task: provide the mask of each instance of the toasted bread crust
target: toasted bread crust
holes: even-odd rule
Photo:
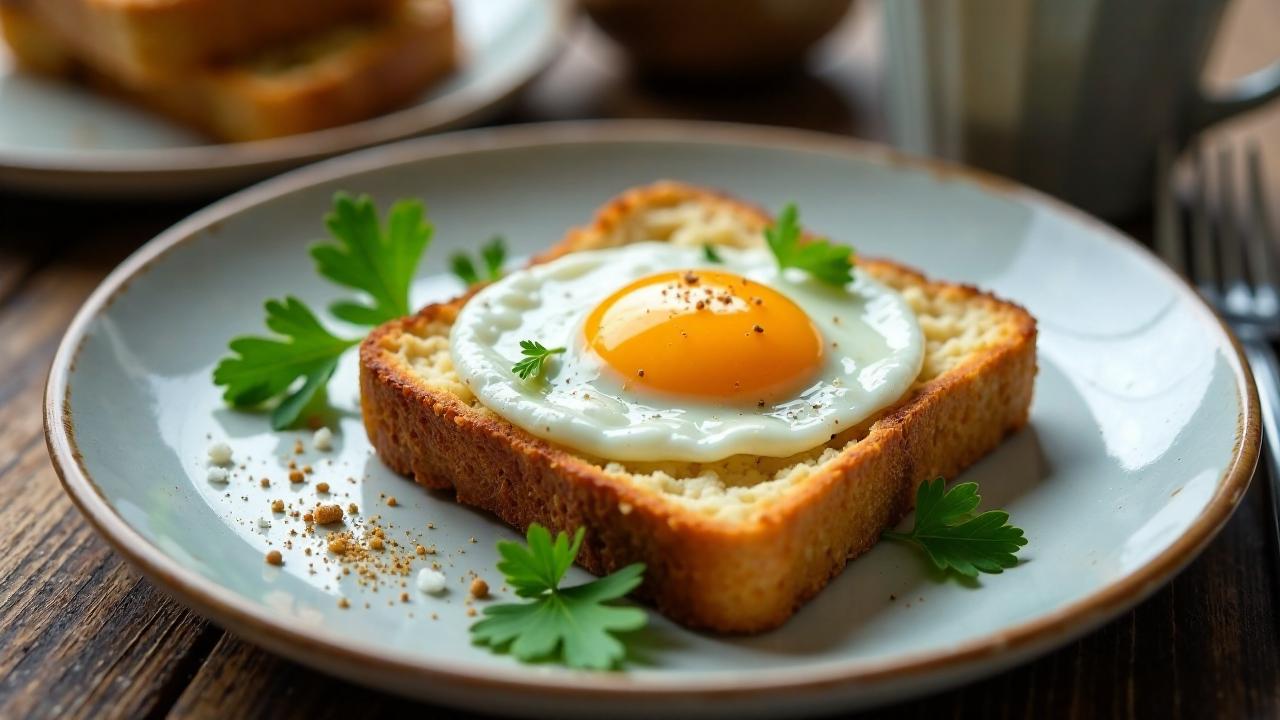
[[[233,60],[276,43],[292,40],[346,21],[383,14],[391,10],[397,0],[175,0],[17,0],[27,6],[77,54],[83,56],[128,87],[144,87],[185,77],[190,71],[214,62]]]
[[[454,489],[458,501],[486,509],[519,529],[537,521],[553,530],[589,529],[578,562],[594,573],[607,573],[637,560],[648,567],[639,593],[667,616],[688,626],[730,633],[752,633],[777,627],[912,507],[915,486],[924,479],[958,474],[1027,422],[1035,371],[1035,322],[1024,310],[969,287],[930,282],[915,272],[892,263],[863,260],[860,266],[878,275],[897,275],[970,301],[999,304],[1016,327],[1012,341],[972,359],[928,382],[903,402],[881,414],[864,436],[748,522],[731,522],[687,510],[657,493],[608,473],[584,459],[419,381],[392,349],[399,333],[422,333],[434,322],[451,323],[467,298],[424,308],[419,314],[377,328],[360,347],[360,376],[363,416],[371,442],[386,465],[432,489]],[[727,205],[764,225],[769,218],[758,209],[710,192],[671,182],[630,191],[604,207],[591,226],[573,231],[541,260],[592,245],[641,207],[690,199]]]
[[[188,69],[178,78],[165,78],[142,85],[130,84],[62,42],[35,14],[18,5],[0,4],[0,14],[5,38],[24,67],[48,74],[77,77],[100,91],[120,97],[170,117],[225,142],[246,142],[321,130],[363,120],[405,105],[456,67],[459,53],[450,0],[398,0],[391,14],[375,20],[337,26],[319,34],[271,48],[240,62]],[[337,37],[332,48],[323,41]]]
[[[404,106],[457,66],[458,50],[451,3],[446,0],[405,0],[399,11],[377,25],[367,38],[294,70],[268,74],[239,64],[197,75],[194,79],[157,92],[135,93],[132,97],[141,103],[226,141],[250,141],[310,132],[356,122]]]

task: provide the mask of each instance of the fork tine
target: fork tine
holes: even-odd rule
[[[1185,244],[1175,194],[1173,171],[1176,153],[1172,140],[1167,139],[1157,148],[1157,156],[1155,207],[1155,235],[1154,242],[1156,251],[1173,270],[1183,276],[1187,275]]]
[[[1193,166],[1195,178],[1191,215],[1191,250],[1190,277],[1197,288],[1212,304],[1216,304],[1218,296],[1217,285],[1217,261],[1214,250],[1206,164],[1204,158],[1205,150],[1201,147],[1196,147],[1192,154]]]
[[[1248,207],[1246,229],[1246,243],[1250,251],[1250,261],[1256,287],[1255,295],[1258,313],[1270,315],[1280,313],[1280,261],[1274,227],[1265,195],[1265,183],[1262,172],[1260,151],[1256,140],[1251,140],[1246,147],[1246,201]]]
[[[1244,249],[1240,241],[1236,195],[1235,162],[1229,145],[1222,145],[1218,150],[1218,192],[1217,213],[1219,269],[1222,273],[1222,300],[1230,312],[1247,313],[1253,311],[1253,295],[1250,291],[1248,279],[1244,276]]]

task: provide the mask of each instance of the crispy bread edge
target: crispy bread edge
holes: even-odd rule
[[[344,23],[390,13],[398,0],[271,0],[265,3],[254,0],[175,0],[168,2],[141,2],[126,0],[22,0],[77,56],[84,56],[126,87],[143,88],[182,80],[191,72],[213,62],[225,62]]]
[[[459,45],[451,2],[444,0],[429,13],[420,12],[413,0],[406,0],[396,14],[381,21],[373,37],[338,51],[301,71],[262,76],[251,65],[235,64],[190,70],[179,80],[135,88],[94,67],[67,48],[34,14],[0,0],[4,36],[24,67],[49,75],[73,77],[104,93],[129,101],[226,142],[247,142],[310,132],[344,125],[375,117],[405,106],[456,69],[465,50]]]

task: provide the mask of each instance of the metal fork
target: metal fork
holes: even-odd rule
[[[1201,146],[1192,150],[1192,164],[1195,188],[1191,202],[1189,244],[1186,239],[1172,176],[1174,158],[1173,145],[1167,142],[1160,150],[1157,173],[1156,218],[1156,250],[1174,270],[1189,278],[1202,296],[1234,330],[1244,349],[1255,379],[1261,404],[1264,445],[1277,545],[1280,549],[1280,429],[1276,420],[1280,409],[1280,367],[1271,343],[1280,337],[1280,251],[1266,200],[1260,153],[1256,143],[1250,142],[1246,148],[1243,197],[1236,191],[1238,179],[1233,150],[1224,145],[1216,151],[1216,193],[1210,193],[1210,152]]]

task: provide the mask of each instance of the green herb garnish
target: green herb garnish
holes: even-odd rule
[[[359,325],[373,326],[410,314],[409,287],[418,263],[432,236],[433,228],[425,220],[424,205],[418,200],[402,200],[395,203],[387,214],[385,227],[379,223],[375,206],[367,194],[354,198],[344,193],[337,193],[334,198],[333,209],[324,219],[335,243],[316,245],[310,249],[320,274],[341,285],[366,293],[373,304],[344,301],[333,303],[329,310],[338,318]]]
[[[713,263],[723,263],[723,259],[717,252],[712,244],[707,243],[702,245],[703,256],[706,261]]]
[[[944,478],[922,482],[917,492],[915,525],[910,532],[885,531],[883,538],[912,544],[922,549],[936,568],[943,571],[950,569],[966,577],[974,577],[980,572],[997,574],[1018,564],[1015,555],[1020,547],[1027,544],[1023,530],[1008,524],[1009,514],[1003,511],[994,510],[972,515],[980,501],[977,483],[961,483],[946,492]]]
[[[499,651],[507,650],[518,659],[525,662],[554,659],[572,668],[608,669],[616,666],[625,656],[625,648],[614,633],[638,630],[647,623],[647,615],[642,609],[605,604],[626,594],[641,584],[644,564],[632,564],[610,575],[585,584],[567,588],[558,587],[565,573],[578,554],[584,535],[584,529],[578,528],[571,545],[565,532],[559,533],[553,544],[549,531],[541,525],[532,524],[527,531],[527,546],[514,542],[499,542],[497,548],[502,559],[497,567],[516,594],[529,602],[496,604],[484,609],[484,618],[470,627],[473,642]]]
[[[522,379],[541,376],[545,363],[551,355],[565,352],[566,347],[547,348],[537,341],[527,340],[521,340],[520,345],[525,358],[513,365],[512,371]]]
[[[341,355],[360,340],[337,337],[326,330],[309,308],[296,298],[286,297],[284,301],[268,300],[265,305],[267,327],[284,338],[241,336],[230,341],[229,348],[233,354],[221,360],[213,374],[214,384],[227,386],[223,398],[234,406],[245,407],[256,405],[286,393],[302,377],[302,385],[283,399],[271,414],[272,427],[280,431],[296,422],[303,409],[328,382]]]
[[[825,239],[816,239],[801,243],[801,228],[798,221],[798,213],[794,204],[788,204],[779,216],[776,223],[765,231],[765,238],[770,249],[774,254],[780,268],[797,268],[805,271],[820,281],[831,285],[842,286],[852,281],[853,249],[848,246],[833,244]]]
[[[454,254],[451,258],[451,269],[453,273],[469,286],[485,281],[493,281],[499,279],[502,275],[502,267],[506,257],[505,239],[501,236],[494,236],[480,250],[481,262],[486,272],[483,277],[477,272],[475,263],[468,254],[460,252]]]
[[[329,307],[334,316],[357,325],[374,325],[409,314],[409,287],[417,265],[430,240],[432,228],[426,221],[421,201],[399,200],[388,212],[385,225],[379,223],[376,207],[368,196],[353,197],[339,192],[325,221],[334,242],[310,248],[320,274],[336,283],[365,293],[371,302],[339,301]],[[266,326],[281,337],[240,336],[228,343],[231,354],[222,359],[213,372],[214,384],[226,387],[223,398],[235,407],[251,407],[281,397],[271,416],[272,428],[279,430],[294,425],[312,400],[322,395],[341,355],[361,340],[340,338],[328,331],[305,303],[289,296],[282,301],[269,299],[266,304]]]

